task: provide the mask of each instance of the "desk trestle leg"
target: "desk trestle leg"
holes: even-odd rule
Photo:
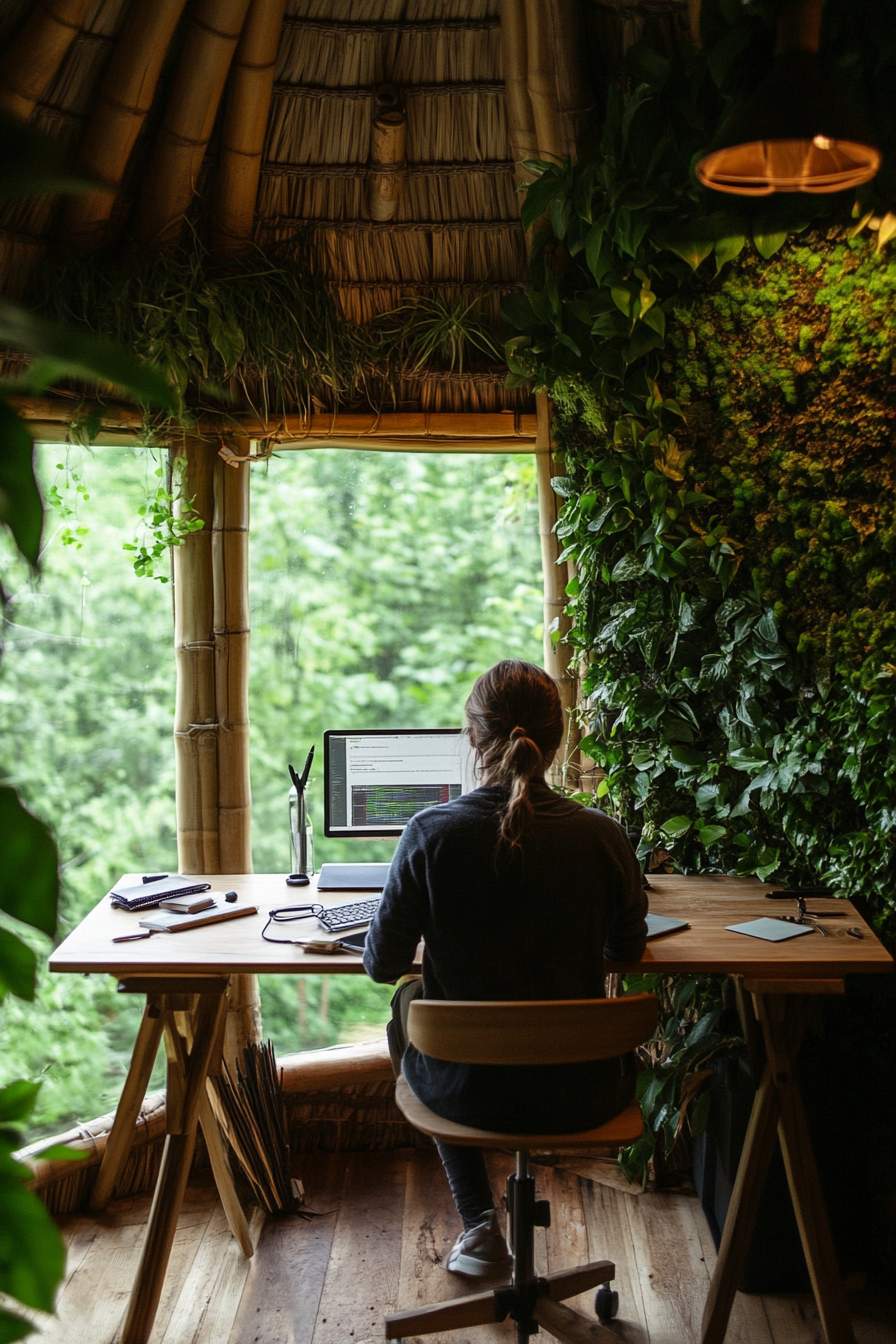
[[[762,1026],[767,1060],[753,1108],[702,1321],[701,1344],[723,1344],[738,1282],[741,1278],[777,1136],[781,1143],[793,1205],[823,1330],[827,1344],[855,1344],[848,1307],[840,1277],[794,1069],[803,1034],[808,1000],[802,995],[800,982],[781,982],[774,991],[753,992],[756,1016]]]
[[[91,1197],[89,1212],[96,1214],[106,1209],[113,1195],[130,1153],[137,1119],[144,1101],[158,1050],[162,1031],[162,1018],[157,1006],[148,1002],[144,1010],[127,1076]]]
[[[195,1014],[193,1047],[185,1061],[185,1073],[180,1112],[173,1120],[179,1132],[168,1133],[134,1287],[131,1295],[120,1344],[147,1344],[160,1298],[167,1266],[188,1179],[195,1143],[197,1123],[201,1105],[206,1096],[206,1081],[215,1043],[226,1007],[225,993],[201,993]]]

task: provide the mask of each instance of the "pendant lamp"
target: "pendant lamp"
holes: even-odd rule
[[[700,182],[717,191],[749,196],[764,196],[779,192],[831,193],[858,186],[875,176],[882,158],[863,126],[834,93],[818,62],[822,0],[787,0],[780,14],[775,59],[771,73],[743,106],[726,122],[695,169]]]

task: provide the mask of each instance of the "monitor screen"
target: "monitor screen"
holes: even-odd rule
[[[473,753],[466,734],[454,729],[327,731],[324,736],[325,836],[332,837],[397,838],[417,811],[452,800],[475,787]]]

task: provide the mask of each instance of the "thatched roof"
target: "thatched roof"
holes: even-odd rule
[[[526,256],[513,161],[537,153],[567,153],[596,99],[585,56],[597,37],[603,66],[638,27],[637,7],[614,0],[586,6],[583,0],[505,0],[500,16],[498,0],[285,0],[52,0],[0,0],[0,105],[43,129],[114,186],[114,191],[64,200],[48,197],[11,202],[0,216],[0,286],[15,293],[38,259],[59,243],[94,256],[127,236],[143,249],[174,245],[193,227],[216,253],[240,253],[253,241],[264,246],[292,239],[311,224],[316,254],[345,318],[362,323],[433,290],[450,303],[479,296],[481,318],[497,327],[501,295],[523,282]],[[392,407],[428,411],[529,411],[528,393],[503,389],[504,370],[493,355],[472,374],[431,367],[400,382]],[[653,0],[645,8],[686,23],[686,0]]]

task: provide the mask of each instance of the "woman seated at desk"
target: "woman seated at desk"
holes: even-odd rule
[[[544,670],[519,660],[502,661],[477,679],[464,710],[482,786],[453,801],[418,812],[402,834],[365,948],[364,967],[376,982],[394,981],[408,971],[423,936],[422,997],[433,999],[476,1000],[586,999],[604,996],[604,960],[639,960],[645,944],[647,902],[637,861],[624,830],[607,815],[556,795],[543,778],[563,738],[564,720],[556,684]],[[408,1044],[402,1066],[411,1089],[425,1105],[452,1121],[492,1130],[553,1133],[582,1131],[599,1125],[624,1109],[635,1093],[634,1056],[602,1061],[531,1067],[456,1064],[427,1057]],[[481,1150],[437,1144],[464,1228],[446,1264],[451,1272],[479,1276],[510,1263]]]

